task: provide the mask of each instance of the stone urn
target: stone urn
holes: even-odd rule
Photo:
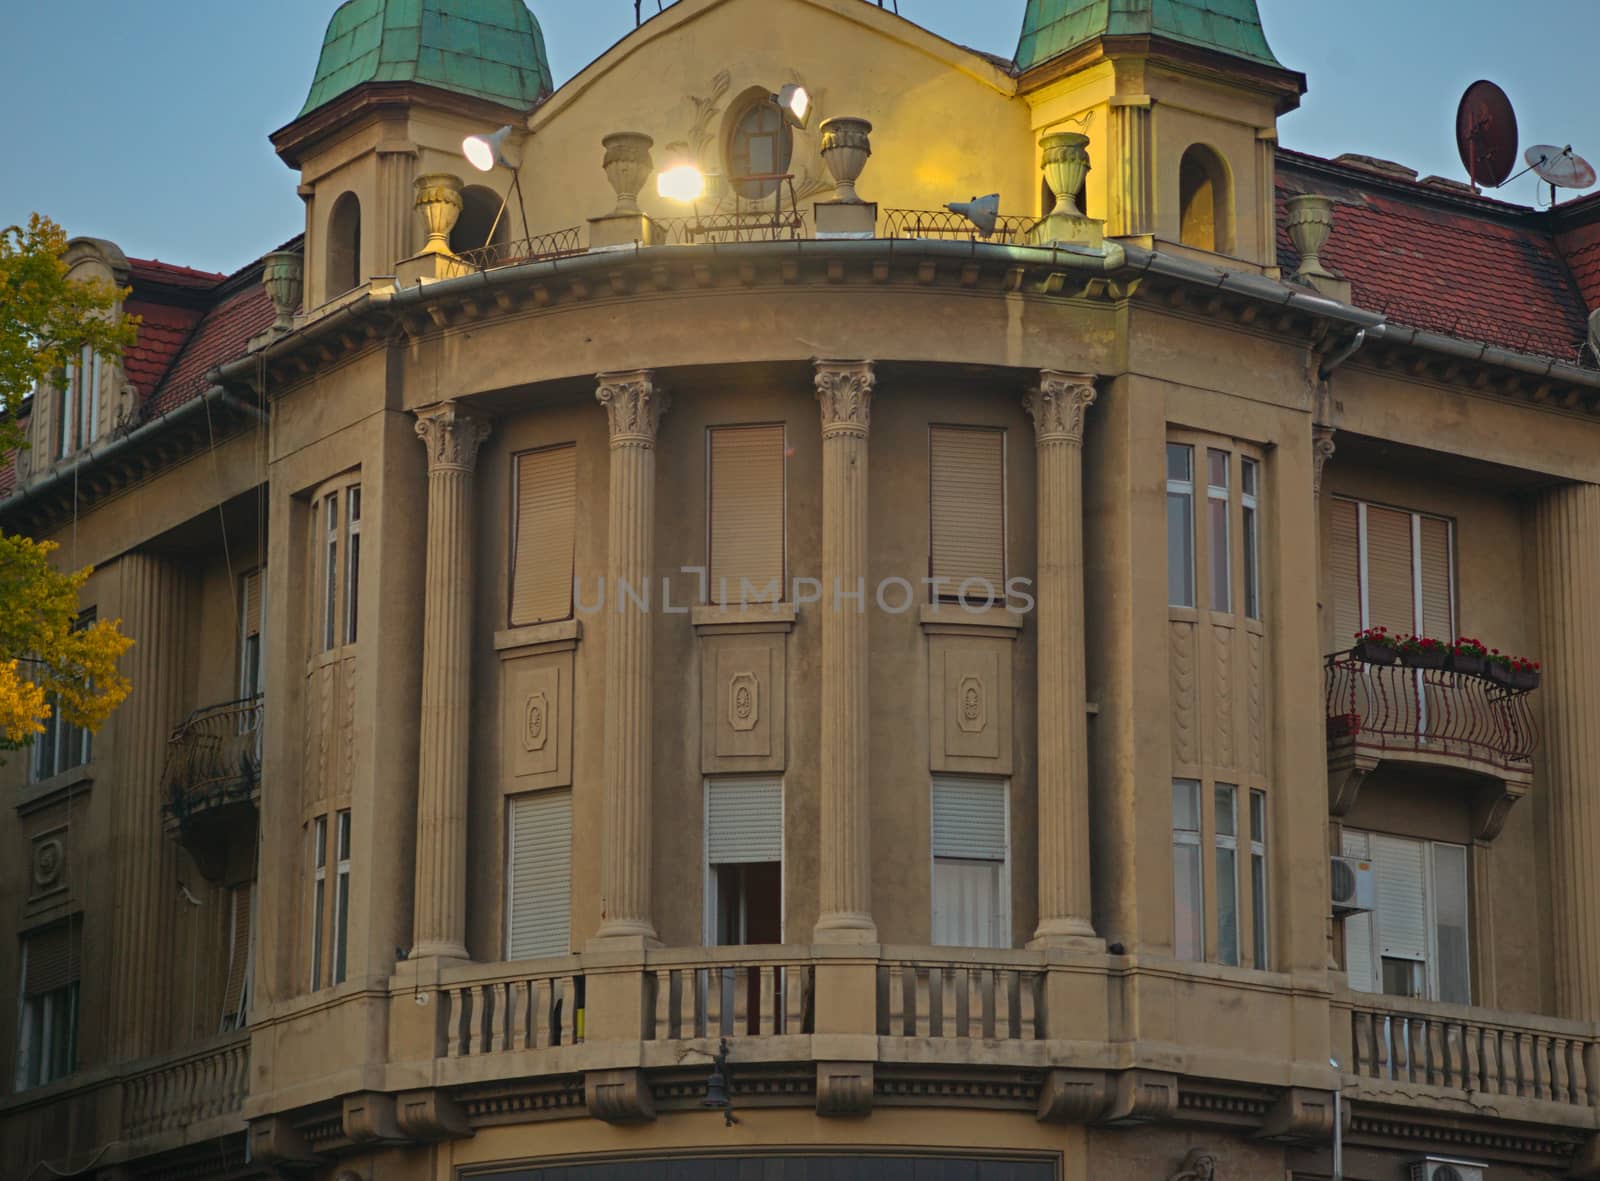
[[[263,282],[276,313],[273,329],[279,331],[289,331],[293,325],[293,317],[301,307],[303,289],[304,259],[301,253],[293,251],[273,251],[264,256]]]
[[[421,176],[415,179],[415,207],[422,215],[429,236],[421,254],[450,254],[449,237],[463,210],[462,183],[460,178],[452,174],[435,173]]]
[[[617,205],[610,217],[638,217],[642,213],[638,204],[638,195],[655,169],[651,153],[654,141],[650,136],[635,132],[615,132],[601,139],[605,152],[603,166],[617,197]]]
[[[1076,198],[1090,169],[1090,161],[1087,149],[1090,137],[1078,132],[1057,132],[1042,136],[1039,142],[1044,175],[1058,202],[1048,216],[1082,217],[1084,213],[1077,207]]]
[[[1332,277],[1332,273],[1321,263],[1320,252],[1332,233],[1334,201],[1330,197],[1313,194],[1305,194],[1288,198],[1286,204],[1288,233],[1301,260],[1295,277]]]
[[[873,125],[865,119],[854,117],[834,117],[822,122],[819,127],[821,138],[821,155],[835,183],[837,200],[848,203],[862,203],[854,187],[871,154],[870,135]]]

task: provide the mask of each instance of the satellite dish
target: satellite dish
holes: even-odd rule
[[[1517,160],[1518,134],[1517,120],[1509,98],[1500,87],[1490,81],[1478,81],[1468,88],[1459,104],[1457,116],[1457,139],[1461,159],[1474,183],[1489,188],[1499,188],[1510,177]]]
[[[1537,175],[1555,188],[1588,189],[1596,184],[1597,178],[1595,169],[1584,159],[1576,155],[1570,145],[1561,148],[1550,145],[1535,145],[1527,150],[1524,157],[1527,163]]]
[[[998,220],[999,206],[999,194],[992,194],[982,198],[974,197],[971,201],[947,204],[946,208],[952,212],[965,217],[978,229],[983,237],[987,238],[993,235]]]

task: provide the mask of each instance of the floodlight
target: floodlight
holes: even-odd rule
[[[773,99],[783,111],[785,119],[794,127],[803,129],[807,126],[812,106],[811,96],[804,86],[793,83],[784,85]]]
[[[482,172],[490,172],[497,164],[509,167],[514,167],[506,157],[504,148],[514,129],[508,124],[492,134],[468,136],[462,143],[463,155],[472,166]]]

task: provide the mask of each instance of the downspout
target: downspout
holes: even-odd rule
[[[1368,337],[1368,328],[1360,328],[1348,342],[1324,361],[1318,372],[1319,380],[1328,381],[1334,373],[1363,347]],[[1379,324],[1376,330],[1381,330],[1383,325]]]

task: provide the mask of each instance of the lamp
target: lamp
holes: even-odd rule
[[[804,129],[808,123],[812,105],[811,97],[805,87],[795,82],[783,86],[774,97],[774,101],[782,110],[786,121],[795,128]]]
[[[987,238],[993,235],[998,220],[999,198],[998,194],[992,194],[981,198],[975,197],[968,202],[947,204],[946,208],[952,212],[965,217],[977,228],[982,236]]]
[[[736,1122],[732,1112],[732,1105],[728,1091],[727,1071],[728,1063],[728,1044],[726,1038],[722,1038],[718,1054],[713,1059],[712,1072],[707,1082],[706,1094],[701,1103],[702,1108],[723,1111],[727,1126],[733,1126]]]
[[[685,143],[675,143],[667,146],[666,151],[667,159],[665,167],[657,174],[657,185],[659,196],[683,204],[691,204],[697,201],[706,193],[706,178]]]
[[[505,155],[505,146],[514,129],[511,125],[507,125],[492,133],[469,136],[463,140],[462,149],[463,155],[473,167],[482,172],[490,172],[496,164],[515,168]]]

